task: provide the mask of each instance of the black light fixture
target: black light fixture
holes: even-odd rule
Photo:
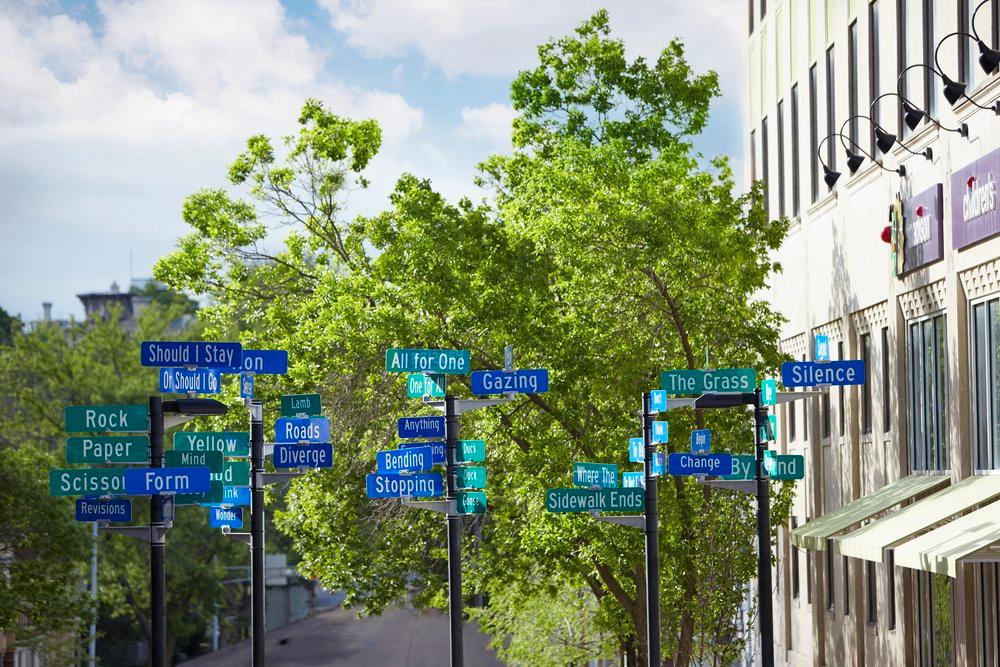
[[[924,118],[933,123],[939,128],[945,131],[957,133],[966,138],[970,137],[967,123],[963,123],[957,128],[952,128],[942,125],[938,120],[933,118],[916,104],[904,96],[900,91],[900,85],[907,71],[915,67],[921,67],[943,79],[946,79],[939,71],[923,63],[917,63],[907,66],[897,77],[897,94],[900,98],[903,111],[903,119],[910,130],[914,130]]]
[[[852,175],[855,174],[860,167],[864,160],[864,157],[845,148],[845,150],[847,157],[847,163],[849,170]]]
[[[906,170],[904,165],[898,165],[895,169],[891,169],[884,166],[882,162],[863,149],[858,143],[841,132],[826,137],[839,136],[843,147],[847,156],[847,163],[852,175],[859,169],[865,158],[856,152],[852,151],[845,142],[845,139],[851,143],[860,153],[872,160],[874,164],[884,171],[889,171],[897,173],[901,177],[906,177]],[[848,122],[854,117],[848,119]]]
[[[873,125],[873,129],[876,139],[876,145],[881,153],[888,154],[892,147],[896,142],[897,138],[895,134],[892,134],[886,131],[877,125]]]
[[[989,47],[979,35],[975,25],[975,17],[979,10],[984,6],[991,3],[994,0],[984,0],[973,10],[970,22],[970,26],[975,39],[979,47],[980,55],[978,60],[981,67],[987,75],[995,73],[1000,67],[1000,51]]]
[[[889,132],[870,117],[858,114],[850,117],[842,124],[840,131],[842,134],[845,127],[853,120],[857,118],[862,118],[868,120],[871,125],[876,141],[876,145],[881,153],[887,155],[893,145],[897,140],[896,135]],[[901,142],[899,142],[901,147],[906,151],[911,154],[923,157],[929,160],[933,159],[932,149],[928,147],[921,152],[914,151]],[[896,93],[885,93],[874,100],[871,106],[875,105],[881,97],[888,95],[896,95]],[[851,142],[857,145],[852,138]]]
[[[822,145],[836,134],[832,134],[825,137],[817,146],[817,155],[823,168],[824,176],[824,181],[827,185],[828,189],[832,190],[841,175],[841,173],[830,168],[823,160],[821,152]]]
[[[939,49],[947,38],[954,36],[964,36],[977,42],[980,46],[980,50],[987,48],[984,43],[972,34],[962,31],[956,31],[944,36],[937,44],[934,57],[937,70],[940,74],[944,83],[943,94],[951,106],[955,106],[964,96],[972,105],[980,109],[993,111],[996,115],[1000,115],[1000,100],[991,107],[985,107],[974,101],[966,92],[967,86],[965,82],[954,80],[945,74],[939,60]],[[1000,64],[1000,53],[989,49],[993,53],[989,55],[989,59],[996,57]]]

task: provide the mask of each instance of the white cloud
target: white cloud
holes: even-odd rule
[[[500,146],[509,147],[511,134],[511,123],[517,114],[510,105],[498,103],[492,103],[482,107],[466,107],[461,110],[462,123],[458,129],[458,134],[467,137],[486,140]]]

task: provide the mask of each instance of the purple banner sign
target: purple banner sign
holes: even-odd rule
[[[904,229],[902,243],[904,256],[903,273],[908,273],[943,258],[943,217],[942,213],[943,189],[941,184],[937,184],[906,201],[904,205]]]
[[[997,207],[996,181],[1000,173],[1000,149],[993,151],[962,169],[955,171],[951,178],[951,187],[953,238],[953,248],[960,249],[1000,233],[1000,212]]]

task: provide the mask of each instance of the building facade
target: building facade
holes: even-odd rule
[[[865,359],[867,370],[865,385],[828,388],[822,396],[779,406],[778,449],[806,457],[806,478],[798,484],[790,522],[779,529],[774,591],[776,658],[783,665],[1000,665],[1000,216],[995,185],[1000,178],[1000,75],[980,67],[978,38],[985,42],[987,63],[1000,42],[999,0],[748,0],[746,177],[765,182],[770,215],[788,217],[791,228],[777,258],[784,269],[771,284],[771,302],[783,313],[782,350],[795,359],[814,359],[816,334],[829,335],[831,359]],[[957,95],[957,82],[967,83],[966,96]]]

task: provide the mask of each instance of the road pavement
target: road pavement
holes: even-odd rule
[[[268,667],[309,667],[322,665],[328,667],[368,666],[375,667],[440,667],[449,663],[448,617],[439,611],[393,608],[380,616],[357,618],[354,611],[341,609],[322,610],[305,619],[270,631],[266,636],[266,654]],[[250,648],[248,640],[183,663],[183,667],[245,667],[250,665]],[[473,623],[467,623],[464,631],[465,665],[469,667],[501,667],[501,663],[487,647],[488,639]]]

